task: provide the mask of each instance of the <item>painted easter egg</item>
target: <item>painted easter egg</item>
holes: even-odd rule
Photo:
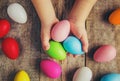
[[[111,73],[109,74],[108,74],[102,77],[100,81],[120,81],[120,74],[115,73]]]
[[[61,66],[57,63],[51,60],[45,59],[47,60],[42,60],[40,64],[40,67],[43,73],[50,78],[54,78],[53,79],[61,77],[60,76],[62,71]]]
[[[22,6],[18,3],[13,3],[9,5],[7,9],[7,12],[10,18],[14,20],[15,22],[22,23],[26,23],[27,19],[27,15],[25,9],[22,7],[24,6]]]
[[[0,38],[4,37],[10,30],[10,25],[9,21],[5,19],[1,19],[0,22]]]
[[[23,70],[19,71],[15,76],[14,81],[30,81],[29,75]]]
[[[72,54],[84,54],[83,50],[82,49],[82,44],[80,40],[73,36],[70,36],[67,38],[66,39],[63,43],[63,47],[64,47],[66,51]]]
[[[51,32],[51,36],[54,41],[61,42],[65,40],[69,34],[70,32],[70,24],[68,20],[63,20],[59,22],[52,28]]]
[[[99,48],[98,49],[95,53],[94,56],[94,60],[97,62],[108,62],[114,59],[116,55],[116,50],[113,46],[109,45],[104,45]]]
[[[55,59],[60,60],[64,60],[66,57],[66,53],[62,45],[61,44],[61,43],[54,41],[50,41],[50,48],[46,51],[49,56]]]
[[[14,60],[14,59],[18,58],[19,54],[19,46],[17,41],[13,38],[9,38],[11,37],[4,39],[2,43],[2,50],[7,57]]]
[[[119,25],[120,23],[120,8],[119,8],[115,10],[110,14],[109,18],[109,22],[114,25]]]
[[[92,76],[92,72],[91,69],[90,69],[87,67],[81,67],[83,68],[79,68],[75,73],[73,79],[73,81],[91,81]]]

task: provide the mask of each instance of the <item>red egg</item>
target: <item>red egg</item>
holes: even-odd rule
[[[1,19],[0,22],[0,38],[4,37],[9,31],[10,29],[10,25],[9,21],[5,19]]]
[[[18,58],[19,54],[19,46],[17,41],[13,38],[7,38],[3,40],[2,45],[2,50],[7,57],[14,60],[14,59]]]
[[[109,45],[105,45],[101,46],[95,53],[94,56],[94,60],[97,62],[108,62],[114,59],[116,55],[116,50],[113,46]]]

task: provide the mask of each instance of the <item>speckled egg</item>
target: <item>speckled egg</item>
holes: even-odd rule
[[[63,43],[63,47],[64,47],[66,51],[72,54],[84,54],[83,50],[82,49],[82,44],[80,40],[73,36],[70,36],[67,38],[66,39]]]
[[[61,74],[62,70],[60,65],[54,61],[46,59],[47,60],[42,60],[40,64],[41,71],[47,76],[50,78],[55,79],[55,78],[59,78]]]
[[[87,67],[81,67],[83,68],[79,68],[75,73],[73,79],[73,81],[91,81],[92,76],[92,72],[91,69],[90,69]]]
[[[108,74],[102,77],[100,81],[120,81],[120,74],[115,73],[111,73],[109,74]]]
[[[19,71],[15,76],[14,81],[30,81],[30,79],[27,73],[23,70]]]
[[[68,20],[63,20],[59,22],[52,28],[51,32],[51,36],[54,41],[61,42],[65,40],[69,34],[70,30],[70,24]]]
[[[94,54],[94,60],[97,62],[108,62],[114,59],[116,55],[116,51],[115,47],[114,47],[110,45],[104,45],[99,48],[97,50]]]

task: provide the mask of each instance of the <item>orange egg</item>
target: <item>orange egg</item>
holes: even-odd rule
[[[110,14],[109,18],[109,22],[114,25],[119,25],[120,23],[120,8],[117,9]]]

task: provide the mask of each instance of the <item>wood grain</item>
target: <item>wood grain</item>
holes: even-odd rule
[[[112,1],[114,0],[105,1],[107,0],[99,0],[96,4],[91,12],[91,13],[88,18],[86,23],[88,35],[90,47],[89,45],[89,51],[86,61],[86,66],[87,66],[92,69],[93,73],[93,77],[92,81],[100,81],[100,78],[104,75],[108,73],[110,73],[115,72],[120,73],[119,62],[118,62],[120,58],[119,51],[120,48],[119,45],[120,47],[119,40],[120,42],[119,33],[120,35],[119,30],[120,30],[119,27],[116,27],[112,25],[108,22],[108,17],[113,10],[119,7],[120,7],[120,1],[116,0]],[[93,60],[93,55],[96,50],[102,45],[107,45],[105,44],[112,45],[117,49],[117,55],[115,59],[109,62],[105,63],[98,63],[94,61]]]
[[[40,36],[40,21],[34,8],[30,0],[0,0],[0,19],[4,18],[9,20],[11,24],[11,29],[7,36],[4,38],[8,37],[12,37],[16,39],[19,43],[20,47],[20,54],[19,58],[15,60],[11,60],[7,58],[1,50],[0,51],[0,81],[13,81],[15,74],[20,70],[25,70],[29,75],[31,79],[31,81],[72,81],[72,79],[73,75],[77,68],[84,66],[85,60],[85,56],[80,56],[76,58],[72,57],[73,56],[68,56],[66,59],[66,60],[59,62],[61,61],[56,61],[61,65],[62,69],[62,74],[60,78],[54,80],[47,77],[42,73],[39,67],[39,64],[42,59],[50,58],[43,52],[43,50],[41,45]],[[14,3],[12,2],[17,2],[21,4],[25,9],[27,13],[28,17],[28,19],[27,23],[23,24],[19,24],[15,22],[9,18],[6,11],[9,4]],[[53,4],[56,10],[56,13],[59,19],[65,19],[67,16],[69,10],[70,12],[71,7],[69,6],[73,4],[71,3],[67,5],[67,2],[69,1],[64,2],[64,0],[60,2],[57,8],[57,1],[53,0]],[[62,7],[59,12],[60,5],[64,6]],[[3,39],[0,39],[0,41],[1,43]]]
[[[63,61],[56,61],[61,65],[62,69],[62,74],[60,78],[54,80],[47,77],[41,72],[39,65],[40,61],[43,59],[50,58],[44,52],[41,45],[40,36],[40,32],[41,24],[37,14],[30,0],[0,0],[0,19],[4,18],[9,20],[11,24],[11,29],[10,31],[5,38],[8,37],[12,37],[16,39],[19,43],[20,47],[20,54],[19,58],[15,60],[11,60],[7,58],[4,54],[0,48],[0,81],[13,81],[15,74],[20,70],[25,70],[29,75],[31,79],[31,81],[72,81],[73,76],[76,70],[81,67],[86,66],[90,68],[93,72],[93,77],[91,81],[99,81],[101,77],[105,74],[113,72],[120,73],[120,61],[120,50],[120,35],[119,37],[120,31],[120,27],[114,26],[109,23],[107,19],[110,13],[115,9],[119,7],[120,7],[120,1],[118,0],[99,0],[95,5],[87,19],[86,24],[86,29],[88,34],[89,44],[89,51],[87,55],[79,56],[75,58],[71,56],[67,56],[67,58]],[[96,63],[93,59],[93,55],[97,48],[105,44],[109,44],[114,46],[117,50],[117,55],[115,59],[110,62],[106,63]],[[21,4],[25,9],[27,13],[28,17],[28,19],[27,23],[23,24],[19,24],[15,22],[9,18],[6,11],[9,4],[14,3],[12,2],[17,2]],[[59,19],[66,19],[74,2],[74,0],[52,0],[52,2],[56,11],[56,14]],[[0,46],[1,44],[1,43],[4,38],[0,40]]]

